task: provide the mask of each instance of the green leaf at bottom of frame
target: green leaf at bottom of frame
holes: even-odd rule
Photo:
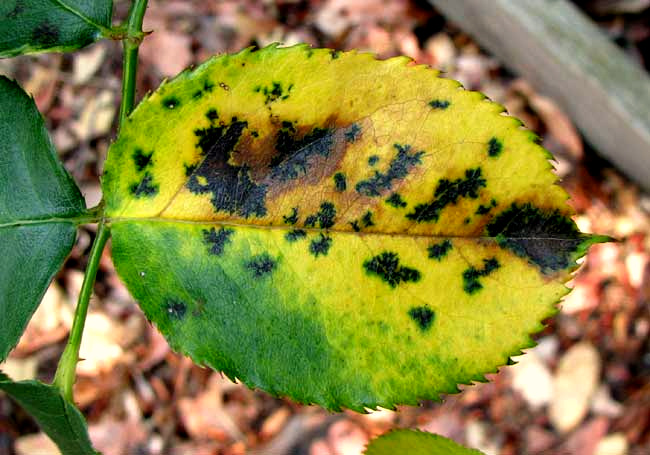
[[[372,440],[366,449],[363,455],[396,455],[400,454],[417,455],[483,455],[483,453],[477,450],[468,448],[458,444],[452,440],[435,434],[416,430],[394,430]]]
[[[13,382],[7,376],[0,372],[0,390],[4,391],[31,415],[42,429],[56,444],[63,454],[95,455],[99,454],[92,447],[88,434],[86,422],[80,411],[63,397],[58,389],[53,386],[44,384],[35,380]]]

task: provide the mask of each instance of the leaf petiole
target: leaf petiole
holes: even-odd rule
[[[65,349],[59,361],[53,384],[54,386],[58,388],[66,399],[71,402],[73,401],[72,389],[75,381],[76,365],[78,361],[79,351],[89,303],[93,288],[100,260],[103,250],[110,235],[110,230],[101,220],[99,224],[97,234],[91,250],[87,267],[77,305],[69,338]]]

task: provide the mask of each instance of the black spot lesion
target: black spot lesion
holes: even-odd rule
[[[261,93],[265,98],[265,104],[268,105],[279,100],[284,100],[288,99],[293,88],[293,84],[289,84],[286,88],[283,88],[283,84],[280,82],[274,81],[268,86],[257,86],[253,89],[255,93]]]
[[[195,135],[198,139],[197,147],[200,149],[202,157],[200,163],[189,178],[186,186],[193,194],[211,194],[211,202],[216,212],[223,211],[232,215],[237,214],[247,218],[251,216],[263,217],[267,213],[266,204],[267,185],[259,184],[252,180],[249,166],[245,164],[239,166],[231,164],[231,159],[242,134],[247,127],[247,122],[239,120],[234,116],[229,123],[221,122],[212,124],[206,128],[194,130]]]
[[[165,310],[170,319],[179,320],[183,319],[187,311],[187,304],[178,299],[174,298],[168,298],[165,304]]]
[[[435,109],[446,110],[451,104],[452,103],[448,100],[438,99],[434,99],[428,103],[431,108]]]
[[[285,234],[285,238],[288,242],[292,243],[297,241],[306,237],[307,235],[306,231],[301,229],[293,229],[291,230]]]
[[[337,59],[340,57],[341,53],[341,51],[337,50],[330,50],[330,56],[332,60]]]
[[[132,156],[137,172],[142,172],[152,165],[152,161],[153,151],[148,152],[144,152],[141,148],[136,148],[133,153]]]
[[[232,242],[231,238],[234,233],[234,230],[230,228],[220,227],[218,230],[214,228],[206,229],[202,230],[203,241],[208,247],[208,254],[216,256],[220,256],[223,254],[226,245]]]
[[[346,190],[347,188],[347,182],[345,174],[339,172],[335,174],[334,174],[333,178],[336,191],[338,192],[342,192]]]
[[[518,204],[513,202],[510,207],[499,214],[486,226],[486,232],[489,237],[493,237],[501,247],[512,251],[519,256],[525,258],[539,267],[543,273],[551,273],[565,269],[572,265],[573,255],[577,252],[585,238],[580,232],[571,218],[562,214],[557,210],[543,210],[530,203]]]
[[[276,137],[275,146],[275,154],[271,160],[270,165],[271,170],[270,177],[285,182],[307,174],[309,160],[315,156],[328,157],[334,148],[334,133],[332,129],[328,128],[315,127],[307,133],[302,135],[297,132],[293,122],[283,121]]]
[[[317,238],[313,239],[310,243],[309,247],[309,251],[315,258],[321,255],[326,256],[331,248],[332,242],[332,238],[325,234],[320,233]]]
[[[16,0],[14,8],[10,11],[8,12],[6,17],[9,19],[14,19],[25,11],[25,5],[24,0]]]
[[[484,215],[488,214],[491,210],[497,206],[497,203],[495,199],[491,199],[490,203],[488,204],[482,204],[477,207],[475,214],[478,215]]]
[[[449,205],[456,204],[460,198],[468,198],[475,199],[479,197],[478,193],[479,189],[486,186],[486,181],[482,176],[482,171],[480,167],[465,170],[465,177],[453,180],[445,179],[441,179],[438,184],[434,193],[434,200],[428,203],[420,204],[416,205],[413,211],[407,214],[405,218],[418,222],[437,222],[443,209]]]
[[[283,215],[283,220],[285,224],[292,225],[296,224],[298,221],[298,207],[293,207],[290,214],[288,215]]]
[[[358,232],[365,228],[374,226],[375,224],[373,220],[373,215],[371,211],[367,211],[360,219],[357,219],[350,222],[349,223],[354,231]]]
[[[184,172],[186,177],[188,177],[192,175],[197,168],[198,166],[198,164],[191,164],[185,163],[183,164],[184,168]]]
[[[276,269],[277,265],[277,260],[272,257],[268,253],[264,253],[255,256],[245,263],[245,267],[251,272],[254,277],[259,278],[269,275]]]
[[[327,229],[331,227],[335,224],[336,209],[333,203],[329,202],[323,202],[320,206],[319,212],[307,216],[304,223],[304,227],[314,228],[318,226],[322,229]]]
[[[500,265],[496,258],[483,259],[484,264],[482,268],[478,269],[472,266],[465,270],[462,275],[463,279],[463,288],[466,293],[472,295],[481,290],[483,286],[479,280],[481,278],[489,275],[500,267]]]
[[[411,152],[411,145],[394,144],[397,154],[390,162],[388,170],[384,173],[376,171],[371,178],[358,182],[355,187],[356,191],[362,195],[371,197],[380,196],[382,192],[386,191],[391,189],[394,181],[403,179],[417,165],[421,164],[421,159],[425,152],[423,151]]]
[[[488,155],[491,157],[496,157],[500,155],[502,153],[503,149],[503,144],[498,138],[494,137],[492,137],[488,142]]]
[[[443,241],[432,245],[427,248],[429,258],[434,259],[440,261],[451,251],[452,247],[452,243],[448,238]]]
[[[139,182],[131,184],[129,187],[129,192],[137,198],[146,197],[152,197],[156,195],[159,191],[159,184],[154,183],[152,174],[149,172],[145,172],[142,178]]]
[[[215,108],[210,108],[206,113],[205,115],[207,119],[211,122],[214,122],[219,119],[219,115],[217,109]]]
[[[368,165],[370,166],[374,166],[378,163],[380,158],[379,157],[378,155],[373,155],[368,158]]]
[[[407,207],[407,203],[404,201],[399,193],[392,193],[385,201],[387,204],[395,208],[403,208]]]
[[[399,258],[398,253],[386,251],[365,261],[363,266],[367,273],[377,276],[393,288],[403,282],[418,282],[421,277],[421,273],[417,270],[409,267],[403,266],[399,264]]]
[[[33,30],[31,36],[31,41],[34,46],[52,46],[58,44],[60,36],[60,31],[55,24],[47,20],[42,20]]]
[[[408,314],[411,318],[418,326],[420,330],[424,332],[428,331],[431,327],[435,319],[435,312],[426,305],[409,308]]]
[[[353,123],[353,124],[349,126],[347,130],[345,131],[344,136],[345,140],[349,143],[353,143],[357,141],[360,136],[362,131],[360,126],[356,123]]]
[[[167,96],[169,97],[165,97],[162,101],[162,105],[167,109],[172,110],[179,106],[180,106],[181,103],[179,99],[175,96]]]

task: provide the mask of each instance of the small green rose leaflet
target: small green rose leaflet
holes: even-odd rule
[[[607,239],[578,232],[544,151],[516,120],[501,115],[503,108],[424,67],[412,66],[403,57],[380,62],[370,55],[353,52],[336,53],[304,46],[271,48],[218,57],[165,83],[136,108],[111,148],[102,181],[116,269],[146,314],[175,349],[253,387],[334,410],[391,407],[457,391],[457,384],[480,380],[532,343],[528,335],[540,329],[566,291],[564,283],[589,245]],[[469,113],[482,122],[459,121]],[[527,174],[522,174],[520,161],[527,161]]]
[[[52,278],[57,272],[72,248],[76,233],[76,225],[85,213],[85,205],[79,190],[60,162],[34,102],[15,82],[0,75],[0,180],[2,187],[0,194],[0,282],[0,361],[4,360],[9,352],[17,343],[29,320],[39,304]]]

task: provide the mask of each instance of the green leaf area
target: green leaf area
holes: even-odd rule
[[[0,58],[42,52],[70,51],[87,46],[101,37],[102,31],[111,27],[112,0],[1,0],[0,5]]]
[[[75,218],[85,213],[85,204],[79,190],[60,162],[33,100],[15,82],[0,76],[0,300],[0,361],[5,359],[9,351],[16,345],[28,321],[38,305],[49,283],[71,250],[75,239]]]
[[[216,58],[162,85],[131,113],[109,152],[102,183],[116,269],[146,314],[176,349],[255,388],[333,409],[391,408],[458,391],[457,384],[480,381],[532,343],[529,334],[540,330],[567,289],[564,284],[588,245],[605,239],[580,233],[544,150],[516,119],[502,115],[504,108],[404,58],[380,61],[367,54],[298,47],[273,47]]]
[[[75,406],[64,399],[57,388],[34,380],[14,382],[0,371],[0,390],[4,391],[32,416],[41,428],[57,445],[63,454],[95,455],[98,453],[92,447],[88,434],[86,423],[83,416]]]
[[[376,438],[370,442],[364,454],[367,455],[396,455],[400,454],[417,455],[483,455],[483,453],[477,450],[464,447],[449,439],[441,436],[425,432],[414,430],[395,430]]]

